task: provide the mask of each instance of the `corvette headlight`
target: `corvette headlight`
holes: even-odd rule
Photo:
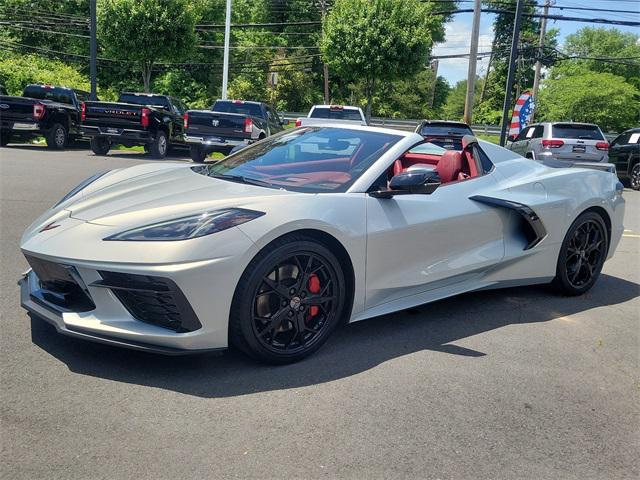
[[[62,199],[55,204],[53,208],[55,208],[77,194],[92,183],[100,178],[109,171],[103,171],[105,172],[100,172],[88,178],[82,182],[65,195]]]
[[[200,237],[222,231],[247,222],[264,215],[264,212],[239,208],[218,210],[157,223],[135,228],[108,237],[103,240],[112,241],[173,241],[190,239]]]

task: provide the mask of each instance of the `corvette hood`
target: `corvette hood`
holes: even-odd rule
[[[101,225],[114,226],[136,226],[211,210],[223,208],[247,206],[264,200],[269,197],[279,197],[296,194],[288,191],[267,188],[211,178],[194,172],[191,167],[181,165],[174,168],[164,168],[138,175],[106,185],[91,191],[65,206],[71,218]],[[128,171],[124,169],[119,177]]]

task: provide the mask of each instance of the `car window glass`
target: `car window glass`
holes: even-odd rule
[[[630,144],[636,144],[640,143],[640,132],[636,133],[632,133],[627,143]]]
[[[542,138],[544,133],[544,126],[540,125],[534,128],[534,133],[532,138]]]
[[[597,126],[593,125],[567,124],[554,124],[552,127],[552,137],[557,138],[578,139],[601,140],[605,140],[600,130]]]
[[[528,127],[520,131],[519,135],[517,136],[516,141],[524,140],[525,139],[528,132],[531,128],[532,127]]]
[[[213,111],[225,113],[233,113],[259,117],[263,117],[261,106],[258,104],[245,102],[235,100],[237,101],[217,101],[212,108]]]
[[[535,132],[535,128],[531,127],[527,130],[526,137],[528,139],[532,138]]]
[[[493,164],[487,155],[482,149],[479,145],[474,145],[474,156],[477,155],[478,157],[484,173],[489,173],[493,168]]]
[[[336,119],[341,120],[361,121],[362,119],[359,110],[350,108],[335,107],[331,108],[325,107],[315,107],[311,113],[310,118]]]
[[[329,192],[344,192],[388,150],[403,137],[397,135],[337,128],[319,127],[307,127],[294,130],[286,130],[239,151],[207,167],[193,169],[197,173],[216,177],[222,175],[239,177],[264,183],[268,187],[312,193]]]
[[[26,87],[23,93],[24,97],[43,100],[49,100],[60,103],[69,104],[73,104],[72,95],[70,89],[54,87],[37,85],[31,85]]]

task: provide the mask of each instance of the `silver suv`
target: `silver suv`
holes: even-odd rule
[[[608,152],[609,144],[599,127],[593,124],[560,122],[546,122],[526,126],[518,136],[510,137],[507,148],[526,157],[541,161],[556,160],[573,162],[577,161],[596,162],[608,162]]]

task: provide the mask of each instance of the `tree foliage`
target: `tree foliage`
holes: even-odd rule
[[[21,55],[4,53],[0,55],[0,85],[4,86],[10,95],[20,95],[27,84],[38,83],[55,84],[89,91],[89,78],[71,66],[57,60],[43,58],[36,55]]]
[[[428,4],[412,0],[336,0],[333,8],[323,24],[323,34],[320,45],[324,61],[339,75],[345,80],[361,82],[365,92],[367,104],[367,117],[371,116],[372,101],[380,82],[397,80],[416,73],[423,69],[432,44],[432,29],[441,28],[441,22],[428,15]]]
[[[538,120],[545,121],[572,121],[596,123],[605,131],[620,131],[637,123],[640,119],[640,90],[626,82],[624,78],[610,73],[590,72],[585,72],[580,75],[574,76],[561,76],[547,80],[539,93],[538,110]]]
[[[101,44],[106,52],[115,58],[134,62],[139,65],[145,92],[150,91],[151,75],[154,64],[160,61],[172,61],[189,53],[193,48],[196,40],[195,31],[196,16],[192,4],[187,0],[104,0],[99,3],[99,26],[98,31]]]

